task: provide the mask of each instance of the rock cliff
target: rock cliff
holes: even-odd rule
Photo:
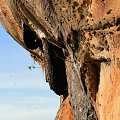
[[[55,119],[58,120],[119,120],[120,116],[120,51],[120,6],[120,0],[53,0],[0,0],[0,20],[6,30],[14,39],[17,42],[23,47],[30,52],[32,57],[42,66],[45,71],[46,77],[46,82],[48,82],[51,90],[53,90],[56,94],[60,96],[61,104]]]

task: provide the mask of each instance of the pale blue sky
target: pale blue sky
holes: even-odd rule
[[[33,61],[28,52],[25,50],[12,39],[5,31],[0,24],[0,120],[54,120],[57,111],[59,107],[59,96],[58,96],[53,92],[49,89],[48,83],[45,82],[44,74],[42,70],[39,68],[34,69],[29,71],[28,66],[33,65]],[[34,64],[38,67],[38,63]]]

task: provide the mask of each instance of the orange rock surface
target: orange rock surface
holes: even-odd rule
[[[74,120],[73,117],[72,109],[71,108],[69,98],[68,96],[65,100],[61,100],[61,103],[60,108],[58,112],[55,120]]]
[[[79,8],[79,2],[81,5],[84,0],[74,0],[74,4],[76,8],[77,5],[77,7],[74,11],[76,10],[77,12],[72,14],[74,14],[74,15],[72,20],[74,20],[78,21],[79,15],[80,14],[82,13],[82,17],[86,17],[86,21],[92,26],[93,24],[93,29],[87,29],[85,25],[85,28],[81,25],[84,29],[80,31],[82,31],[84,35],[84,39],[82,42],[80,41],[82,47],[79,49],[82,50],[75,54],[80,58],[76,58],[78,59],[84,63],[86,58],[87,60],[86,65],[88,65],[88,67],[83,71],[88,71],[83,75],[87,82],[88,88],[91,89],[90,93],[92,97],[91,97],[99,120],[120,120],[120,0],[92,0],[87,4],[83,4],[82,9]],[[24,47],[23,34],[23,32],[18,24],[15,19],[6,1],[7,0],[0,0],[0,18],[7,32],[20,44]],[[57,114],[56,120],[74,120],[72,106],[70,103],[70,95],[74,95],[74,93],[68,93],[69,95],[64,101],[62,98],[60,108]],[[76,25],[76,22],[70,20],[72,16],[67,16],[67,11],[70,15],[69,10],[71,7],[68,10],[67,6],[64,6],[64,2],[62,3],[64,7],[61,10],[65,11],[65,15],[69,18],[68,22],[70,24],[63,23],[64,27],[65,25],[66,31],[65,36],[67,36],[72,25],[75,30],[77,25],[78,28],[80,24]],[[72,61],[75,59],[69,60],[67,61],[71,66],[71,68],[75,66],[77,64]],[[97,79],[99,83],[97,87],[93,85],[97,81],[93,81]],[[86,11],[88,12],[89,10],[90,16],[86,15],[86,16],[83,15]],[[87,52],[90,53],[90,56],[87,58],[84,57]],[[94,67],[96,64],[97,68],[99,63],[99,70],[96,70]],[[89,5],[89,9],[83,9],[88,5]],[[72,40],[71,42],[69,38],[68,40],[69,44],[72,44]],[[93,63],[95,62],[94,66],[92,66],[92,61]],[[89,61],[89,57],[93,60]],[[69,69],[69,64],[67,67],[68,71]],[[77,16],[75,20],[75,13],[76,15]],[[55,9],[62,7],[60,6]],[[81,11],[84,10],[83,14]],[[80,11],[78,13],[77,9]],[[73,58],[72,54],[68,59],[72,56]],[[70,64],[74,64],[74,66],[73,66]],[[66,4],[69,6],[69,3]],[[82,21],[82,20],[78,22],[79,23]],[[84,20],[83,19],[83,24],[84,24]],[[72,75],[69,77],[72,78]],[[98,76],[99,77],[94,77],[94,76]],[[67,21],[65,17],[64,19]],[[31,52],[35,52],[33,51],[31,50]],[[74,90],[74,88],[72,85],[71,88],[73,87]],[[67,91],[71,92],[70,90]],[[67,37],[70,38],[70,36]],[[74,75],[73,78],[75,78]],[[62,16],[62,11],[61,14]],[[60,19],[60,14],[59,17]]]

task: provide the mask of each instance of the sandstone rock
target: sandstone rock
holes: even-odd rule
[[[21,45],[30,52],[32,57],[45,69],[46,76],[46,80],[49,84],[51,89],[62,98],[60,108],[57,115],[56,120],[119,120],[120,115],[119,111],[120,111],[119,103],[120,104],[120,83],[119,79],[120,67],[120,14],[120,0],[53,0],[28,0],[0,0],[0,18],[3,25],[8,33]]]

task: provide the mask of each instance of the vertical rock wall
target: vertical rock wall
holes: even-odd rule
[[[53,0],[28,0],[9,0],[0,0],[0,19],[6,30],[15,40],[27,50],[29,51],[34,59],[45,68],[46,76],[46,81],[50,83],[50,88],[56,93],[61,96],[61,105],[57,115],[56,120],[119,120],[120,116],[120,104],[120,75],[119,77],[120,69],[120,11],[120,0]],[[59,75],[59,68],[63,69]],[[26,36],[28,33],[30,37]]]

